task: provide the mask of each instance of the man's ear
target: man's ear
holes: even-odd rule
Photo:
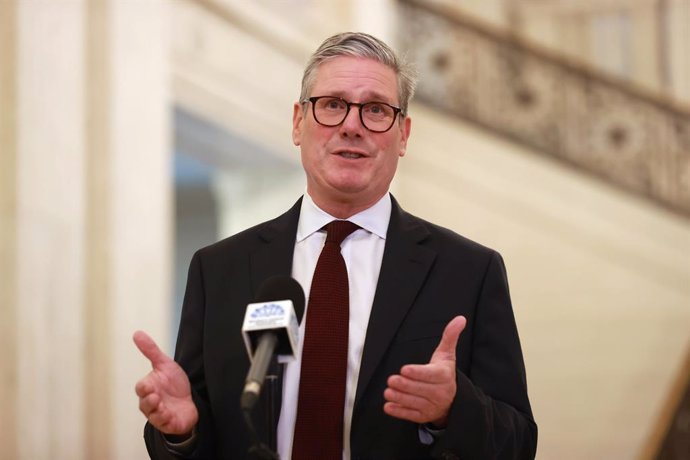
[[[304,109],[302,104],[295,102],[293,106],[293,122],[292,137],[294,145],[299,146],[301,145],[302,123],[304,119]]]
[[[411,119],[408,115],[404,120],[400,127],[401,133],[401,142],[399,154],[400,158],[404,156],[406,152],[407,142],[409,138],[411,130]]]

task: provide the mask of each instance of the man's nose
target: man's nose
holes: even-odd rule
[[[349,134],[357,135],[361,135],[362,131],[366,129],[362,124],[360,117],[359,111],[359,107],[353,105],[343,121],[341,125],[341,132],[346,135]]]

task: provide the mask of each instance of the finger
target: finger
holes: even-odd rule
[[[433,354],[431,360],[431,362],[442,360],[450,360],[455,361],[456,355],[456,349],[458,340],[461,333],[464,329],[466,325],[466,319],[462,316],[456,316],[446,325],[440,342]]]
[[[140,399],[139,404],[139,409],[147,418],[157,411],[159,411],[161,407],[161,399],[158,394],[152,393]]]
[[[418,410],[423,413],[427,413],[431,409],[442,409],[445,411],[452,401],[457,390],[456,385],[454,381],[447,384],[431,384],[412,380],[396,376],[396,378],[390,378],[388,389],[395,393],[388,392],[388,396],[401,398],[390,402],[396,402]],[[386,398],[386,391],[384,391],[384,398]]]
[[[441,386],[454,384],[455,380],[452,369],[448,368],[431,373],[425,369],[419,368],[414,368],[408,369],[405,366],[402,370],[405,375],[395,375],[388,377],[388,386],[396,390],[404,391],[406,393],[422,393]]]
[[[137,395],[141,398],[146,396],[151,393],[155,392],[155,387],[148,377],[146,377],[137,382],[135,386],[135,391]]]
[[[388,387],[384,392],[384,398],[389,402],[394,403],[406,408],[421,411],[433,403],[427,399],[420,395],[405,393]]]
[[[455,379],[454,367],[445,362],[441,363],[436,362],[424,365],[404,365],[400,372],[400,376],[409,380],[434,384],[446,384]]]
[[[136,331],[133,336],[134,343],[137,347],[151,363],[154,368],[173,360],[162,352],[153,339],[144,332],[142,331]]]
[[[173,417],[171,411],[161,404],[156,410],[150,413],[147,417],[148,421],[155,427],[165,433],[170,433],[169,427],[173,421]]]
[[[426,421],[423,416],[419,411],[412,409],[406,408],[395,403],[388,402],[384,404],[384,412],[389,415],[397,418],[414,422],[419,423],[425,423]]]

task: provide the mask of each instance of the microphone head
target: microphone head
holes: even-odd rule
[[[259,303],[280,300],[291,300],[294,308],[298,323],[301,323],[302,317],[304,313],[305,299],[304,291],[299,283],[291,277],[283,275],[276,275],[265,280],[260,286],[254,302]]]
[[[304,312],[305,298],[303,289],[297,281],[288,276],[274,276],[264,281],[259,288],[254,302],[248,305],[242,328],[242,333],[249,356],[253,360],[261,337],[266,334],[275,334],[277,338],[275,349],[279,362],[286,362],[294,359],[299,335],[299,323]]]

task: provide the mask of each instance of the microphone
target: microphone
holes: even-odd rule
[[[258,399],[273,355],[277,353],[279,361],[284,362],[295,359],[299,330],[299,322],[304,312],[305,298],[303,290],[299,283],[291,277],[285,276],[274,276],[263,282],[259,289],[254,303],[248,304],[243,324],[242,332],[246,348],[251,360],[251,365],[245,381],[245,386],[240,401],[241,408],[246,411],[250,411]]]

